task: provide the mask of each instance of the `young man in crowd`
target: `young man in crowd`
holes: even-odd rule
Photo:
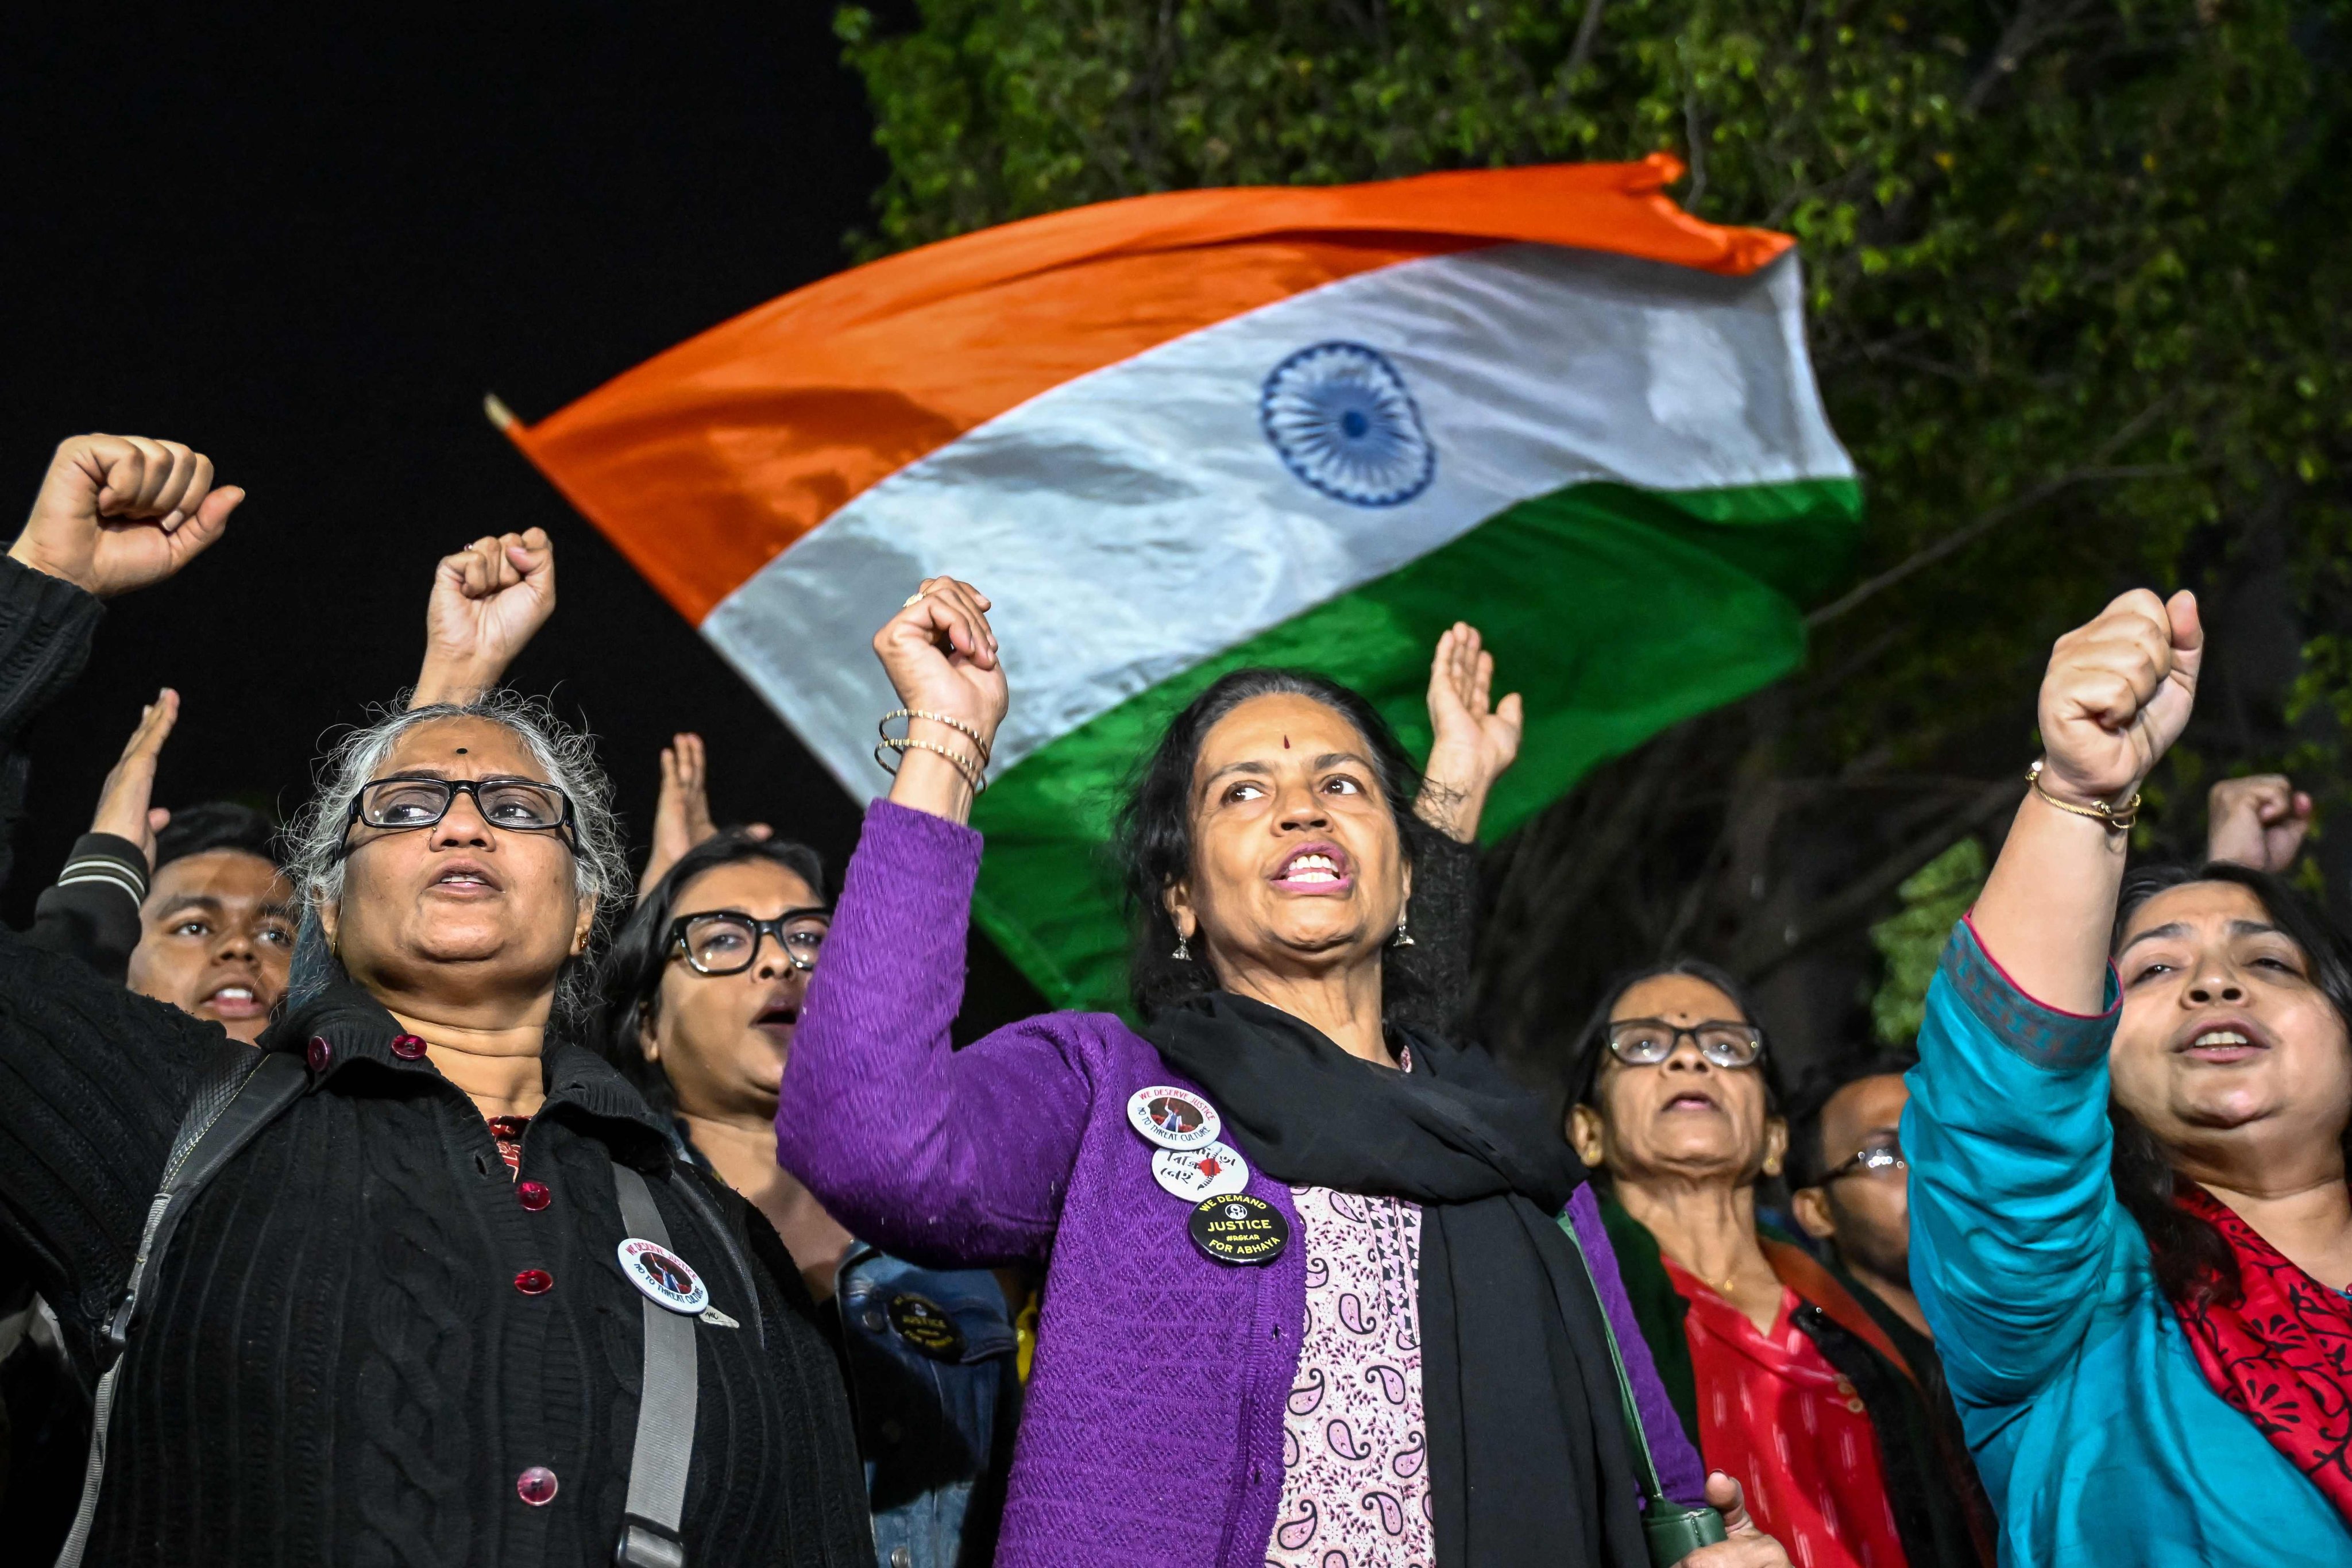
[[[1921,1398],[1915,1409],[1947,1474],[1963,1486],[1960,1504],[1979,1542],[1990,1542],[1993,1515],[1966,1447],[1928,1327],[1909,1281],[1908,1172],[1899,1140],[1900,1121],[1909,1096],[1904,1075],[1916,1062],[1914,1056],[1891,1053],[1849,1057],[1811,1075],[1791,1110],[1788,1162],[1791,1215],[1816,1245],[1822,1263],[1870,1316],[1901,1354]]]
[[[1899,1121],[1908,1097],[1903,1075],[1913,1063],[1908,1056],[1891,1055],[1846,1060],[1814,1077],[1801,1093],[1790,1121],[1790,1168],[1792,1217],[1817,1244],[1826,1262],[1909,1357],[1916,1347],[1932,1356],[1929,1331],[1908,1283],[1907,1172],[1899,1145]]]

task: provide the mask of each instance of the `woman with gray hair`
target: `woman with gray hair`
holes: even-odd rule
[[[863,1498],[838,1373],[796,1270],[772,1231],[723,1186],[674,1158],[666,1127],[606,1063],[566,1037],[570,1005],[603,921],[628,896],[604,781],[583,739],[519,699],[497,696],[417,708],[350,734],[336,749],[295,835],[306,962],[261,1049],[0,933],[0,1234],[58,1313],[79,1371],[98,1386],[99,1436],[67,1563],[871,1563]],[[209,462],[167,444],[95,436],[68,442],[0,576],[0,770],[24,725],[79,668],[101,598],[161,579],[218,534],[236,493],[211,489]]]

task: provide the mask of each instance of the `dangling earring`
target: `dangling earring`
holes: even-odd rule
[[[1191,955],[1189,950],[1189,938],[1180,931],[1179,941],[1171,955],[1176,962],[1191,962]]]
[[[1407,948],[1416,946],[1415,942],[1409,931],[1407,915],[1402,911],[1390,946],[1397,948]]]

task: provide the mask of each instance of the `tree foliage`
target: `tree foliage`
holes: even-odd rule
[[[1961,839],[1899,885],[1900,911],[1872,926],[1869,934],[1883,961],[1885,973],[1872,1001],[1873,1031],[1883,1045],[1906,1045],[1915,1041],[1924,1019],[1926,996],[1950,931],[1974,902],[1988,878],[1989,867],[1981,843],[1971,836]]]
[[[1806,675],[1606,767],[1492,857],[1497,935],[1482,958],[1487,1026],[1506,1047],[1550,1058],[1605,971],[1666,948],[1694,948],[1774,983],[1767,1002],[1818,1041],[1868,1027],[1869,923],[1894,905],[1901,882],[1969,834],[2000,830],[2032,750],[2031,696],[2051,638],[2129,584],[2200,587],[2220,636],[2211,689],[2180,763],[2152,790],[2146,846],[2179,850],[2201,834],[2201,775],[2290,759],[2329,801],[2346,794],[2340,736],[2352,727],[2352,519],[2344,476],[2352,459],[2352,180],[2344,0],[927,0],[895,31],[856,5],[838,13],[848,59],[866,81],[891,168],[866,249],[889,249],[1080,203],[1197,184],[1354,182],[1444,168],[1678,153],[1690,168],[1679,199],[1704,217],[1785,228],[1802,241],[1815,366],[1834,423],[1865,478],[1871,512],[1862,581],[1815,614],[1814,658]]]

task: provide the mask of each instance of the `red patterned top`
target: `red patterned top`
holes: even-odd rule
[[[2215,1226],[2232,1248],[2241,1279],[2240,1299],[2221,1304],[2200,1298],[2173,1302],[2201,1370],[2225,1402],[2246,1415],[2352,1524],[2352,1304],[2340,1293],[2319,1283],[2282,1255],[2230,1208],[2185,1181],[2176,1202]]]
[[[1791,1319],[1801,1298],[1784,1287],[1780,1312],[1769,1332],[1760,1332],[1738,1308],[1669,1259],[1663,1260],[1675,1289],[1690,1303],[1685,1326],[1698,1394],[1699,1443],[1706,1464],[1741,1482],[1748,1510],[1762,1531],[1780,1541],[1796,1568],[1903,1568],[1906,1560],[1888,1503],[1875,1431],[1852,1384],[1833,1368]]]
[[[529,1117],[502,1116],[487,1118],[488,1125],[502,1158],[509,1169],[511,1177],[519,1177],[522,1143],[530,1121]]]

